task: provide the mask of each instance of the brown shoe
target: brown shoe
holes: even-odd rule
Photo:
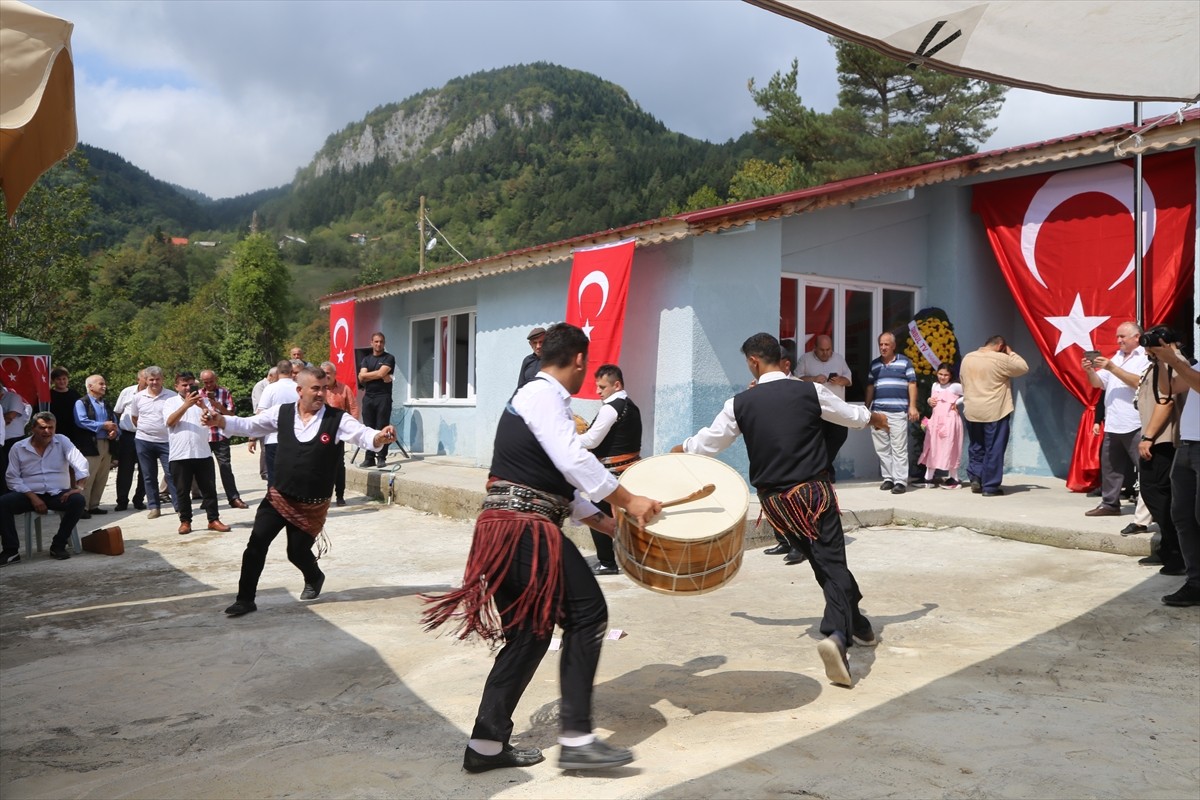
[[[218,519],[216,520],[209,521],[207,526],[208,530],[220,532],[228,532],[232,529],[229,525],[223,523]]]
[[[238,509],[247,509],[248,505],[243,501],[239,498],[234,500],[230,501],[230,507]]]
[[[192,531],[191,523],[185,522],[180,524],[177,532],[181,535],[190,534]]]
[[[1085,516],[1093,517],[1110,516],[1120,516],[1120,510],[1102,504],[1085,512]]]

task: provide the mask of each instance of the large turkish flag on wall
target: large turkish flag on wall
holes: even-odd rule
[[[627,239],[616,243],[575,250],[566,308],[565,322],[583,329],[590,339],[589,354],[589,368],[582,389],[574,396],[591,399],[597,396],[593,374],[598,367],[606,363],[618,364],[623,334],[624,313],[635,243],[635,239]]]
[[[1087,407],[1081,421],[1068,486],[1073,488],[1087,481],[1075,469],[1091,435],[1092,407],[1100,392],[1089,385],[1080,362],[1085,351],[1095,349],[1110,357],[1116,350],[1116,329],[1121,323],[1137,319],[1134,250],[1134,172],[1131,160],[983,184],[974,188],[973,208],[984,221],[992,249],[1018,307],[1049,367],[1069,391]],[[1166,319],[1185,290],[1194,265],[1195,191],[1195,150],[1191,149],[1143,157],[1143,318],[1149,326]]]
[[[358,380],[353,343],[354,339],[355,301],[350,300],[330,305],[330,360],[336,366],[338,382],[348,386],[357,395]]]

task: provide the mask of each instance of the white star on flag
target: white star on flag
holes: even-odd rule
[[[1110,318],[1109,316],[1087,316],[1084,312],[1080,295],[1077,293],[1069,315],[1058,317],[1044,317],[1045,321],[1061,331],[1054,353],[1056,355],[1073,344],[1077,344],[1085,351],[1094,349],[1091,336],[1092,332]]]
[[[344,351],[339,350],[337,354],[337,360],[339,364],[344,362]]]
[[[585,334],[590,341],[591,333],[595,326],[590,325],[590,319],[588,319],[581,329]]]

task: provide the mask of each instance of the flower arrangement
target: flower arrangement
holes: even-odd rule
[[[941,362],[956,364],[959,360],[959,350],[954,328],[943,309],[933,307],[920,310],[914,318],[918,332],[936,358]],[[934,377],[937,369],[928,359],[910,332],[905,340],[903,353],[911,361],[918,376]]]

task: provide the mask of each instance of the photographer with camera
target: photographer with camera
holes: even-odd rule
[[[1161,598],[1164,604],[1174,606],[1200,606],[1200,371],[1180,350],[1181,336],[1164,328],[1156,328],[1147,333],[1146,347],[1159,361],[1159,396],[1186,392],[1179,415],[1179,439],[1171,470],[1171,514],[1177,533],[1186,571],[1186,582],[1179,590]]]
[[[193,372],[185,371],[177,374],[175,380],[176,395],[167,400],[164,407],[169,438],[169,459],[170,471],[176,490],[176,503],[180,518],[179,535],[192,533],[192,485],[194,480],[200,490],[202,499],[201,504],[208,518],[208,530],[226,533],[232,529],[219,519],[215,471],[212,452],[209,446],[210,427],[202,421],[202,411],[209,410],[220,414],[202,394]]]
[[[1141,420],[1134,402],[1141,375],[1150,363],[1139,342],[1143,330],[1135,321],[1126,321],[1117,328],[1118,351],[1109,359],[1092,350],[1085,354],[1081,363],[1091,386],[1104,390],[1105,418],[1105,433],[1101,448],[1100,468],[1101,476],[1101,504],[1085,512],[1087,516],[1120,516],[1120,493],[1126,478],[1136,476],[1139,465],[1138,445],[1141,433]]]

